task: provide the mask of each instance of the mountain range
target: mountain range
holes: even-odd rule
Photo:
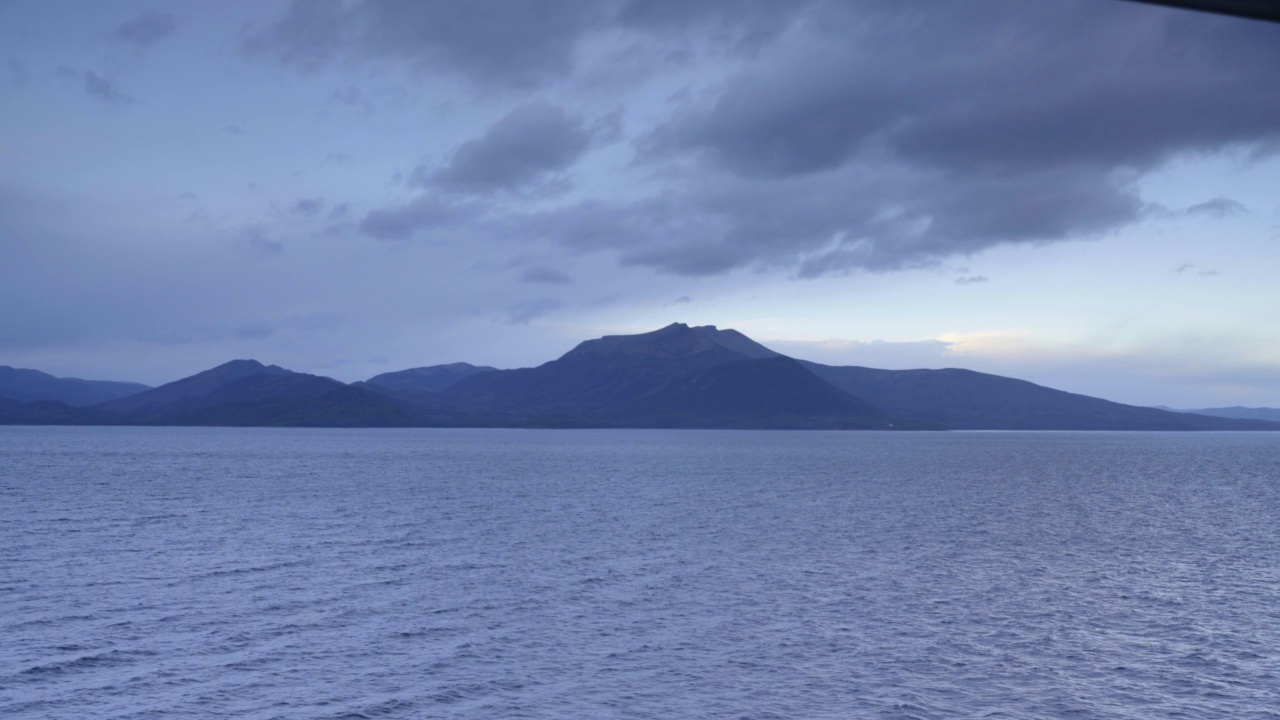
[[[1254,408],[1238,406],[1195,409],[1174,409],[1165,407],[1159,408],[1177,412],[1228,418],[1263,420],[1273,422],[1280,422],[1280,409],[1263,407]]]
[[[33,424],[369,427],[440,427],[444,426],[844,429],[1147,430],[1280,430],[1280,424],[1265,417],[1228,417],[1131,406],[1049,388],[1020,380],[965,370],[888,370],[824,365],[784,356],[733,330],[676,323],[649,333],[603,337],[583,342],[565,355],[536,367],[505,370],[459,362],[382,374],[351,384],[248,360],[236,360],[161,386],[55,378],[37,371],[0,367],[0,424]]]

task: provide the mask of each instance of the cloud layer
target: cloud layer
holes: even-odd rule
[[[438,167],[419,167],[413,178],[427,193],[414,203],[371,211],[363,227],[374,237],[405,237],[462,211],[439,193],[468,193],[467,218],[489,222],[493,233],[548,239],[574,251],[612,251],[621,264],[694,277],[745,268],[782,268],[800,277],[927,265],[1000,245],[1098,237],[1133,224],[1151,211],[1136,189],[1136,180],[1174,158],[1241,147],[1264,152],[1280,140],[1280,94],[1256,92],[1280,73],[1280,46],[1270,25],[1098,0],[1059,4],[968,0],[917,5],[887,2],[751,4],[741,14],[721,3],[544,4],[537,23],[509,12],[483,23],[481,6],[363,2],[348,6],[301,3],[250,43],[287,61],[345,55],[445,68],[484,86],[551,87],[577,75],[583,46],[606,33],[648,48],[681,20],[705,29],[682,47],[694,57],[720,47],[715,66],[722,76],[700,92],[677,94],[654,123],[632,129],[633,172],[653,189],[642,198],[587,197],[551,207],[514,207],[495,196],[539,190],[567,191],[566,177],[592,149],[592,135],[582,117],[544,101],[522,101]],[[463,33],[445,38],[432,30],[445,12]],[[1191,212],[1221,216],[1237,209],[1211,200]]]

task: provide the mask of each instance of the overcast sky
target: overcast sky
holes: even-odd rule
[[[352,381],[385,371],[455,361],[511,367],[541,364],[591,336],[651,330],[674,321],[736,328],[786,354],[824,362],[889,367],[970,367],[1139,405],[1280,405],[1280,26],[1109,0],[601,0],[308,0],[297,2],[0,2],[0,363],[70,376],[163,383],[241,356]]]

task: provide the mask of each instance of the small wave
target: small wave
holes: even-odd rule
[[[146,652],[113,650],[103,653],[86,655],[69,660],[36,665],[22,671],[21,675],[37,675],[60,674],[124,665],[134,662],[139,658],[154,655],[154,653]]]
[[[401,699],[393,699],[356,710],[349,710],[330,717],[330,720],[373,720],[377,718],[398,715],[411,711],[415,705],[411,702]]]

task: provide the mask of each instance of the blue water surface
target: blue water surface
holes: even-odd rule
[[[0,428],[0,718],[75,718],[1280,718],[1280,433],[956,433],[85,428]]]

